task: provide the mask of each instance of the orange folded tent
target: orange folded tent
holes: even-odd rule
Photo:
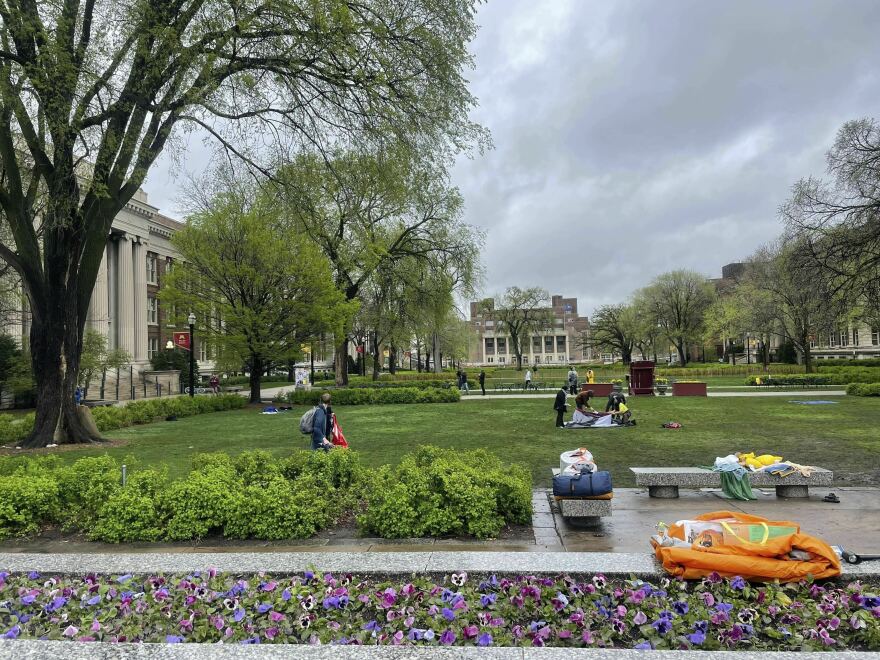
[[[740,576],[747,580],[793,582],[811,576],[815,579],[831,578],[840,574],[840,561],[834,550],[822,540],[801,532],[798,524],[787,521],[773,521],[760,517],[731,511],[719,511],[698,516],[691,521],[681,521],[668,528],[667,536],[690,543],[689,548],[680,545],[665,546],[652,539],[656,556],[668,573],[688,579],[702,578],[714,572],[726,577]]]

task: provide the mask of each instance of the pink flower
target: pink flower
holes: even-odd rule
[[[647,621],[647,617],[642,611],[638,611],[635,615],[633,621],[635,625],[644,625]]]
[[[100,631],[102,626],[101,625],[99,621],[95,620],[94,620],[90,627],[90,631],[95,632],[96,632]]]
[[[704,602],[707,607],[712,607],[716,602],[714,597],[712,593],[708,592],[702,592],[701,596]]]
[[[284,620],[285,618],[284,614],[275,611],[271,611],[273,612],[270,612],[270,619],[274,622],[280,622]]]
[[[582,634],[581,638],[584,643],[589,644],[594,644],[594,638],[592,632],[589,630],[585,630]]]
[[[78,628],[70,624],[63,632],[62,634],[67,637],[73,637],[79,632]]]
[[[466,625],[462,630],[463,635],[467,639],[471,639],[477,636],[479,632],[478,626],[474,625]]]

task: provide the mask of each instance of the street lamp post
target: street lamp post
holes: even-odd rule
[[[747,332],[746,335],[746,346],[745,346],[747,357],[747,364],[750,365],[750,333]]]
[[[190,312],[188,316],[190,335],[190,358],[189,381],[189,393],[190,397],[194,397],[195,379],[194,375],[195,367],[195,353],[194,330],[196,319],[195,313]]]

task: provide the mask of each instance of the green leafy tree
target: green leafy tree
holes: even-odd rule
[[[25,448],[51,444],[60,417],[63,443],[98,441],[80,421],[73,404],[88,306],[113,219],[137,191],[157,157],[185,130],[198,129],[213,137],[228,156],[245,161],[251,169],[268,172],[267,164],[303,144],[321,147],[338,142],[370,143],[392,138],[421,147],[425,159],[487,143],[486,133],[467,118],[476,101],[468,91],[462,70],[473,65],[467,43],[475,36],[475,0],[393,0],[366,3],[352,0],[255,0],[249,4],[224,0],[181,0],[177,2],[118,2],[114,0],[9,0],[0,9],[0,222],[7,223],[12,241],[0,243],[0,256],[22,279],[32,315],[30,347],[37,390],[36,422]]]
[[[517,360],[517,371],[522,369],[523,355],[531,336],[552,327],[553,316],[549,306],[549,295],[546,290],[536,287],[524,289],[517,287],[510,287],[498,300],[488,302],[483,311],[495,320],[496,335],[507,335],[510,340],[510,346]]]
[[[317,244],[330,261],[336,286],[349,302],[359,300],[372,278],[396,271],[400,261],[418,262],[427,268],[445,270],[454,289],[467,290],[478,277],[482,235],[461,220],[463,204],[459,191],[448,184],[443,164],[425,159],[426,154],[401,143],[368,153],[339,151],[328,161],[315,156],[302,156],[279,173],[280,184],[278,192],[285,208],[302,232]],[[337,338],[336,380],[339,385],[347,383],[347,361],[350,327],[345,327]]]
[[[275,360],[284,360],[291,350],[321,331],[332,331],[344,324],[354,309],[334,286],[329,263],[314,244],[293,229],[268,192],[247,187],[232,187],[229,191],[216,197],[208,208],[191,216],[185,228],[175,234],[172,240],[183,260],[166,277],[160,298],[180,310],[192,310],[198,319],[200,336],[213,345],[219,346],[226,355],[237,355],[250,369],[250,402],[259,403],[261,379],[268,364]]]
[[[122,349],[108,349],[106,337],[101,333],[92,329],[87,329],[84,336],[80,370],[80,379],[79,383],[84,389],[84,397],[87,397],[93,378],[100,372],[101,376],[101,392],[102,396],[105,389],[107,371],[120,369],[131,363],[131,355]]]
[[[639,297],[643,299],[645,308],[650,311],[650,315],[676,349],[681,365],[686,365],[689,359],[689,346],[703,337],[704,314],[715,298],[715,292],[711,284],[700,274],[685,270],[676,270],[659,276],[646,288],[640,292]]]

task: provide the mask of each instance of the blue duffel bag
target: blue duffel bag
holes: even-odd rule
[[[610,472],[606,471],[589,472],[585,470],[576,475],[559,474],[553,477],[553,495],[561,497],[594,497],[604,495],[612,492],[612,484]]]

